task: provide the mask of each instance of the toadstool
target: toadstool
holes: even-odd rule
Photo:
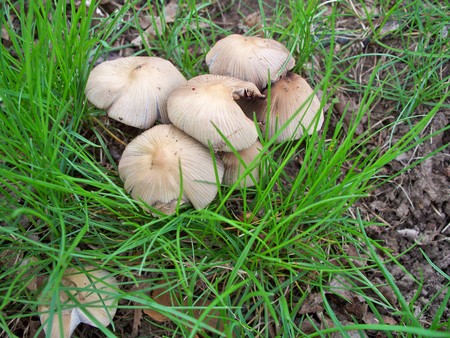
[[[167,112],[167,99],[174,89],[186,83],[186,79],[170,61],[155,57],[126,57],[108,61],[102,62],[91,71],[86,86],[86,95],[89,101],[97,107],[106,110],[109,117],[131,126],[142,129],[147,129],[154,125],[155,121],[159,118],[164,123],[168,123]]]
[[[246,117],[244,113],[235,100],[242,98],[264,98],[253,83],[225,76],[206,74],[192,78],[183,86],[179,87],[173,92],[168,101],[168,116],[174,125],[205,145],[211,145],[215,151],[232,151],[220,133],[225,136],[233,148],[238,151],[251,147],[257,139],[257,130],[253,121]]]
[[[262,147],[261,143],[257,140],[254,145],[247,149],[238,152],[239,157],[235,154],[231,152],[226,153],[226,152],[219,154],[224,164],[225,170],[223,179],[223,183],[229,185],[233,184],[243,175],[245,171],[247,166],[251,164],[259,154]],[[239,184],[240,187],[250,187],[255,185],[255,182],[259,182],[259,169],[257,165],[255,168],[251,170]]]
[[[52,312],[57,310],[57,306],[49,304],[56,301],[51,299],[51,292],[43,293],[40,298],[41,304],[37,307],[40,314],[40,320],[47,335],[53,338],[61,337],[61,332],[63,337],[70,337],[79,323],[84,323],[98,328],[98,324],[106,327],[110,324],[116,312],[118,299],[115,289],[118,281],[108,272],[91,266],[87,266],[82,268],[70,268],[65,270],[62,281],[63,288],[59,292],[59,301],[61,304],[61,313]],[[95,318],[94,322],[91,318]]]
[[[211,74],[215,74],[229,76],[238,78],[242,80],[252,82],[261,90],[267,86],[269,79],[273,82],[290,70],[294,67],[295,61],[286,47],[278,41],[254,36],[245,36],[236,34],[232,34],[216,42],[216,43],[207,54],[205,60]]]
[[[125,189],[129,192],[134,199],[142,201],[166,214],[172,214],[176,209],[177,204],[189,202],[197,209],[206,207],[216,196],[217,190],[216,175],[220,185],[224,170],[222,161],[212,156],[209,149],[191,137],[172,125],[157,125],[139,135],[128,144],[119,163],[119,174],[125,185]]]
[[[254,112],[258,121],[268,126],[268,137],[271,138],[277,133],[279,129],[284,128],[277,136],[277,142],[280,143],[286,140],[292,140],[299,139],[305,130],[309,135],[320,129],[324,120],[320,102],[313,90],[304,78],[297,74],[293,73],[289,73],[272,85],[270,92],[270,106],[268,111],[268,100],[257,100],[246,102],[239,101],[240,106],[249,117]],[[262,92],[267,95],[269,94],[267,89]]]

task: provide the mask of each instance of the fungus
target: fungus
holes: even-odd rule
[[[37,307],[40,314],[40,320],[47,335],[53,338],[61,337],[61,332],[65,338],[70,337],[79,323],[85,323],[95,327],[99,324],[106,327],[110,324],[117,310],[117,297],[114,287],[118,281],[106,271],[91,266],[87,266],[82,269],[76,268],[70,268],[65,271],[63,276],[62,283],[64,287],[59,293],[61,308],[61,313],[50,313],[51,293],[41,294],[41,304]],[[95,321],[90,319],[95,317]]]
[[[272,85],[270,95],[270,109],[268,115],[268,100],[262,100],[246,102],[241,100],[239,104],[248,117],[255,113],[258,121],[264,124],[268,125],[268,134],[269,138],[273,137],[281,127],[285,128],[277,135],[277,142],[280,143],[286,140],[292,140],[299,139],[305,130],[309,135],[320,129],[324,121],[319,99],[304,78],[294,73],[290,73],[280,79]],[[267,95],[267,89],[262,92]],[[267,114],[270,119],[267,121]]]
[[[244,113],[235,100],[242,98],[264,98],[253,83],[240,80],[235,78],[217,75],[206,74],[192,78],[183,86],[179,87],[173,92],[168,101],[168,116],[174,125],[205,145],[211,145],[215,151],[232,151],[221,135],[225,136],[233,148],[238,151],[251,147],[257,139],[257,130],[253,121],[246,117]]]
[[[158,125],[141,134],[131,141],[125,149],[119,164],[119,174],[125,185],[125,188],[135,200],[140,200],[166,214],[171,214],[175,211],[178,204],[190,202],[197,209],[204,208],[214,199],[217,193],[216,175],[221,182],[223,175],[223,164],[220,159],[214,159],[209,151],[209,149],[191,137],[172,125]]]
[[[261,90],[267,86],[269,79],[273,82],[285,74],[294,67],[295,61],[288,50],[284,45],[277,41],[254,36],[244,36],[236,34],[232,34],[218,41],[207,54],[205,60],[211,74],[215,74],[234,77],[238,78],[242,80],[252,82]]]
[[[230,152],[226,153],[225,152],[220,154],[222,160],[224,164],[225,170],[223,179],[223,183],[228,185],[232,185],[239,179],[246,169],[247,166],[252,163],[259,153],[262,148],[261,142],[256,141],[254,145],[247,149],[238,152],[239,157],[235,154]],[[259,182],[259,169],[257,165],[239,184],[240,187],[250,187],[255,185],[255,182]]]
[[[101,63],[92,70],[89,76],[86,87],[86,95],[89,101],[100,109],[106,109],[109,117],[131,126],[142,129],[147,129],[154,125],[155,121],[159,118],[164,123],[169,123],[167,116],[167,99],[174,89],[186,83],[186,79],[171,62],[157,57],[125,57]]]

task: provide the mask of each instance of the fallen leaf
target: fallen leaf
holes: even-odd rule
[[[400,229],[396,232],[401,236],[413,241],[417,241],[419,238],[419,231],[415,229]]]
[[[368,259],[367,255],[361,254],[354,245],[344,245],[343,247],[344,251],[353,264],[358,267],[361,267],[365,266]]]
[[[361,301],[358,297],[353,297],[352,301],[344,305],[346,312],[360,319],[364,317],[367,313],[368,305],[365,301]]]
[[[385,22],[385,24],[381,27],[380,31],[380,35],[383,36],[384,36],[391,33],[392,32],[398,30],[400,27],[400,25],[398,21],[396,20],[389,20]]]
[[[175,21],[176,14],[178,9],[178,1],[170,1],[164,8],[164,23],[171,23]],[[150,25],[144,32],[146,40],[149,44],[149,39],[155,36],[156,32],[160,32],[163,30],[163,26],[162,21],[160,17],[156,17],[153,22],[153,25]],[[131,44],[138,47],[142,47],[143,42],[142,40],[142,36],[138,36],[138,37],[132,40]]]
[[[331,290],[326,293],[330,294],[334,294],[340,297],[349,302],[353,302],[358,301],[362,302],[364,301],[363,297],[359,295],[352,291],[353,287],[353,286],[342,277],[338,275],[334,276],[334,277],[329,284]]]
[[[176,294],[172,297],[170,292],[167,289],[167,282],[161,281],[157,283],[159,286],[153,290],[151,296],[158,304],[169,307],[181,307],[179,306],[187,307],[189,306],[188,301],[184,298],[180,305],[181,294]],[[224,331],[224,327],[223,323],[219,321],[220,312],[216,310],[210,312],[205,318],[205,323],[210,326],[217,329],[222,332]],[[199,309],[208,307],[211,303],[210,299],[200,298],[194,304],[197,308],[192,309],[193,316],[198,319],[202,316],[204,309]],[[168,317],[153,309],[145,309],[142,311],[154,320],[161,323],[171,321]],[[187,315],[189,312],[187,309],[186,311]]]
[[[320,293],[310,293],[306,299],[304,301],[299,311],[299,314],[313,313],[318,313],[323,311],[324,310],[323,303],[323,299]]]
[[[372,312],[367,312],[363,318],[361,319],[367,324],[373,324],[378,325],[379,323],[379,321]]]
[[[134,309],[133,314],[133,323],[132,328],[131,337],[137,337],[138,335],[138,331],[142,321],[143,313],[142,309]]]
[[[9,34],[5,28],[6,27],[2,27],[1,30],[1,39],[4,40],[5,40],[9,41],[10,39]]]
[[[261,29],[262,27],[261,16],[260,12],[254,12],[250,14],[244,19],[244,25],[248,26],[250,28]]]
[[[158,283],[160,286],[152,291],[151,297],[159,304],[169,307],[170,306],[179,306],[178,302],[172,300],[170,296],[169,292],[167,292],[164,286],[167,284],[163,281],[161,281]],[[158,322],[162,322],[169,321],[169,318],[155,310],[151,309],[144,309],[144,313],[148,315],[154,320]]]
[[[380,320],[371,312],[367,312],[365,316],[362,319],[365,324],[371,325],[375,327],[380,324]],[[391,317],[385,316],[381,316],[381,324],[395,325],[399,324]],[[379,338],[377,337],[383,338],[386,336],[382,334],[381,333],[381,332],[377,330],[370,330],[370,329],[366,332],[372,337],[374,337]]]
[[[397,298],[393,290],[390,286],[384,285],[382,285],[378,287],[378,289],[389,302],[390,304],[394,306],[398,303]]]
[[[311,317],[307,317],[309,318],[304,318],[306,319],[302,321],[301,324],[300,328],[303,334],[311,334],[317,332],[317,328],[321,325],[320,324],[318,321]]]

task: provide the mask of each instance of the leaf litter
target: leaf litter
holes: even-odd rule
[[[377,188],[372,195],[357,205],[369,218],[374,212],[388,225],[385,229],[371,228],[367,231],[372,238],[383,241],[396,254],[407,250],[413,241],[419,243],[428,257],[443,271],[450,275],[449,221],[450,209],[450,160],[448,154],[439,153],[418,166],[400,175],[393,184]],[[368,324],[378,323],[378,319],[368,308],[368,304],[360,294],[353,291],[353,285],[338,275],[334,275],[327,285],[326,296],[343,322],[353,323],[352,318]],[[424,286],[417,306],[430,307],[430,311],[424,312],[421,319],[431,321],[441,298],[437,297],[432,305],[427,302],[448,282],[434,270],[430,268],[422,252],[418,250],[413,250],[399,258],[404,267],[416,277],[426,275],[429,279],[423,279]],[[323,297],[320,293],[310,292],[303,302],[298,312],[299,316],[306,316],[301,325],[304,333],[314,333],[317,327],[323,328],[333,325],[331,320],[324,315]],[[450,142],[450,136],[447,132],[435,137],[420,148],[412,150],[386,167],[385,174],[392,175],[404,168],[405,164],[429,153]],[[165,283],[159,283],[150,295],[158,304],[168,307],[183,308],[189,303],[179,294],[168,291]],[[406,299],[412,299],[416,296],[417,286],[414,277],[393,264],[390,269]],[[260,16],[259,11],[249,11],[244,20],[234,11],[227,15],[227,25],[235,25],[242,31],[259,25]],[[334,112],[339,116],[350,110],[357,110],[358,97],[343,88]],[[140,19],[143,25],[150,24],[145,30],[146,42],[151,43],[151,39],[156,33],[165,30],[162,21],[159,17]],[[379,290],[392,306],[396,306],[397,300],[391,289],[382,282],[379,277],[366,276],[380,286]],[[428,131],[440,129],[449,124],[450,111],[444,108],[437,115]],[[164,25],[174,22],[178,8],[177,2],[171,1],[164,9],[165,16]],[[170,319],[164,314],[152,309],[144,309],[143,313],[154,321],[170,323]],[[381,29],[379,34],[387,36],[399,29],[399,23],[395,21],[387,21]],[[386,108],[381,108],[382,104],[391,105],[381,101],[379,111],[376,107],[372,113],[372,120],[384,123]],[[100,7],[106,15],[121,5],[115,1],[102,1]],[[142,312],[138,310],[132,325],[134,334],[146,334],[138,328],[142,319]],[[221,324],[218,320],[219,315],[212,310],[211,316],[207,316],[206,322],[209,326],[221,328]],[[212,300],[205,298],[198,301],[199,309],[193,311],[194,317],[199,318],[203,311],[199,308],[208,307]],[[122,44],[130,43],[136,48],[140,48],[143,42],[141,36],[131,39],[128,34]],[[384,312],[383,321],[387,324],[397,324],[395,317]],[[2,26],[1,36],[2,42],[7,43],[9,39],[8,31]],[[366,118],[358,128],[362,130],[368,127],[369,122]],[[351,47],[348,51],[349,55],[359,52],[358,48]],[[399,128],[394,136],[400,138],[405,131]],[[350,28],[355,25],[349,18],[347,23],[340,23]],[[444,26],[441,34],[447,36],[448,29]],[[115,141],[111,138],[109,146],[114,148]],[[357,249],[351,248],[353,256],[357,256]],[[449,318],[449,308],[442,315]],[[361,264],[361,259],[354,259],[353,263]],[[429,234],[425,241],[422,234]],[[0,256],[0,260],[5,261],[5,256]],[[419,107],[426,113],[426,107]],[[128,321],[125,317],[120,321]],[[296,173],[293,167],[292,174]],[[353,43],[361,40],[355,39]]]

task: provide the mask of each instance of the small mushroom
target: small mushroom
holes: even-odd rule
[[[216,197],[217,191],[216,174],[220,182],[223,176],[223,164],[221,160],[213,158],[208,148],[172,125],[157,125],[141,134],[131,141],[125,149],[119,164],[119,174],[125,185],[125,188],[135,200],[141,200],[166,214],[174,213],[178,204],[190,202],[197,210],[205,207]]]
[[[219,154],[224,164],[225,170],[223,180],[223,184],[231,185],[235,183],[241,176],[249,165],[253,162],[260,152],[262,146],[260,142],[256,141],[254,145],[247,149],[238,152],[239,157],[235,154],[230,152],[226,153],[226,152]],[[239,184],[240,187],[250,187],[255,185],[255,182],[259,182],[259,169],[257,165]]]
[[[209,68],[210,74],[215,74],[229,76],[238,78],[242,80],[252,82],[261,90],[267,86],[269,79],[269,74],[272,82],[277,81],[279,77],[285,74],[295,66],[295,61],[288,50],[284,45],[277,41],[254,36],[245,36],[236,34],[232,34],[218,41],[207,54],[205,60]]]
[[[51,294],[41,294],[41,304],[37,307],[40,314],[40,320],[47,335],[52,338],[63,337],[67,338],[71,336],[79,323],[85,323],[94,327],[98,327],[97,323],[105,327],[109,325],[116,312],[118,299],[116,292],[114,288],[118,281],[106,271],[91,266],[87,266],[82,269],[76,268],[70,268],[65,271],[62,281],[63,288],[59,293],[61,308],[61,313],[50,313],[50,302],[56,302],[51,299]],[[95,318],[95,322],[90,319]]]
[[[264,125],[268,125],[268,134],[269,138],[273,137],[279,129],[284,128],[277,136],[277,142],[280,143],[286,140],[292,140],[299,139],[305,130],[309,135],[320,129],[324,120],[319,99],[305,79],[299,75],[294,73],[289,73],[272,85],[270,96],[270,109],[268,114],[268,100],[255,100],[246,102],[241,100],[239,103],[244,112],[251,117],[255,112],[257,120],[262,123],[264,133]],[[267,89],[262,94],[268,95]],[[270,119],[267,121],[267,114]]]
[[[246,117],[244,113],[235,100],[242,98],[264,98],[253,83],[240,80],[235,78],[217,75],[206,74],[192,78],[183,86],[179,87],[173,92],[168,101],[168,116],[174,125],[205,145],[211,145],[215,151],[232,151],[224,139],[225,136],[233,148],[238,151],[251,147],[257,139],[257,130],[253,121]]]
[[[131,126],[142,129],[147,129],[154,125],[155,121],[159,118],[164,123],[169,123],[167,115],[167,99],[174,89],[186,83],[186,79],[171,62],[157,57],[126,57],[100,63],[92,70],[89,76],[86,87],[86,95],[89,101],[97,107],[102,109],[106,109],[109,117]]]

